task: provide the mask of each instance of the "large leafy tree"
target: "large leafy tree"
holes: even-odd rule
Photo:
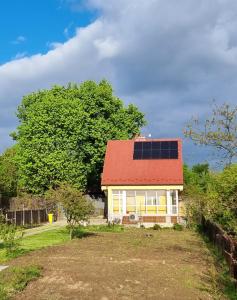
[[[0,156],[0,190],[1,196],[3,200],[16,195],[17,191],[17,187],[18,173],[16,164],[15,160],[16,150],[16,146],[13,147],[8,149],[1,155]]]
[[[83,190],[99,184],[106,144],[109,139],[130,139],[140,132],[140,128],[145,124],[144,115],[133,105],[124,106],[123,102],[113,94],[112,86],[104,80],[98,84],[92,81],[86,81],[80,85],[70,84],[66,87],[56,86],[49,90],[42,90],[31,94],[24,97],[17,113],[20,123],[16,132],[11,135],[17,140],[19,149],[17,153],[17,160],[19,168],[19,186],[29,192],[40,194],[45,192],[50,187],[56,188],[60,182],[67,182],[79,189]]]

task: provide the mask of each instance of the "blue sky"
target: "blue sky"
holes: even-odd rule
[[[149,0],[145,1],[131,0],[1,0],[0,6],[0,153],[13,144],[9,134],[17,128],[16,110],[23,96],[36,90],[48,88],[55,84],[66,84],[71,81],[79,83],[89,79],[99,81],[105,77],[113,85],[115,94],[124,100],[125,104],[134,103],[145,114],[148,124],[143,130],[144,134],[157,138],[174,137],[183,137],[183,127],[192,116],[204,118],[210,113],[212,100],[216,99],[217,105],[226,102],[236,106],[237,90],[237,0]],[[184,139],[184,159],[189,164],[213,160],[212,152],[196,146]]]
[[[0,65],[17,57],[18,58],[22,56],[30,56],[39,53],[47,53],[51,47],[51,43],[57,42],[64,43],[70,38],[75,35],[75,28],[85,26],[92,22],[96,17],[96,12],[83,7],[83,2],[79,1],[44,0],[20,0],[4,0],[0,2],[0,26],[2,29],[0,32],[1,47],[0,52]]]

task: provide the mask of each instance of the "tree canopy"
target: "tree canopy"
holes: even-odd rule
[[[17,185],[18,175],[17,168],[15,160],[16,150],[16,146],[13,147],[8,149],[1,155],[0,156],[0,194],[1,192],[3,198],[7,198],[9,197],[16,196],[17,190]]]
[[[225,168],[221,171],[217,172],[209,171],[208,164],[199,164],[193,166],[191,170],[186,164],[184,167],[184,197],[186,205],[186,211],[189,225],[196,222],[200,224],[202,216],[212,220],[217,223],[222,225],[223,228],[228,231],[237,233],[237,164],[233,164]]]
[[[212,113],[210,117],[203,121],[197,118],[193,118],[186,126],[184,132],[185,136],[190,138],[197,144],[210,146],[219,151],[225,164],[231,164],[233,160],[237,158],[237,106],[232,107],[227,103],[220,106],[214,105]]]
[[[66,87],[62,86],[55,86],[49,90],[42,90],[23,97],[22,102],[18,109],[17,115],[20,122],[16,132],[11,135],[17,140],[18,148],[16,158],[19,169],[19,187],[31,193],[42,194],[51,187],[56,187],[62,182],[66,182],[81,190],[86,189],[99,184],[107,140],[113,139],[130,139],[140,132],[141,127],[145,125],[144,114],[139,111],[137,107],[131,104],[125,107],[122,101],[113,94],[112,86],[104,80],[98,84],[92,81],[86,81],[80,85],[70,84]]]

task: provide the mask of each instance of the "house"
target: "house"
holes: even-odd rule
[[[140,137],[133,140],[114,140],[108,141],[107,146],[102,177],[102,189],[105,193],[107,197],[108,221],[117,222],[124,224],[141,224],[149,226],[156,223],[166,226],[182,221],[183,212],[182,205],[182,201],[180,196],[183,189],[183,172],[182,149],[182,143],[181,139],[149,139]]]

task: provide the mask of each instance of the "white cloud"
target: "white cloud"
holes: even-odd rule
[[[11,59],[13,60],[17,60],[22,58],[26,56],[27,54],[26,50],[25,52],[19,52]]]
[[[73,22],[72,22],[64,29],[63,33],[66,38],[69,39],[71,35],[73,24]]]
[[[145,1],[133,0],[119,0],[115,1],[89,0],[86,5],[99,11],[101,16],[95,22],[84,28],[78,29],[74,37],[63,44],[52,43],[50,51],[44,55],[40,54],[10,62],[0,67],[0,120],[2,148],[10,143],[7,134],[16,122],[14,116],[14,112],[23,95],[40,88],[47,88],[54,84],[64,84],[70,81],[79,82],[89,79],[99,80],[105,77],[112,82],[116,94],[127,102],[135,102],[146,114],[149,124],[145,131],[154,137],[175,136],[182,136],[182,128],[192,114],[204,114],[209,110],[211,101],[214,97],[217,101],[236,101],[237,71],[237,41],[236,20],[237,2],[233,0],[172,0],[168,1],[156,0]],[[186,150],[186,159],[198,159],[198,152],[188,155]]]
[[[25,37],[21,35],[19,36],[14,40],[10,43],[17,45],[15,44],[19,44],[22,43],[26,41],[26,37]]]

